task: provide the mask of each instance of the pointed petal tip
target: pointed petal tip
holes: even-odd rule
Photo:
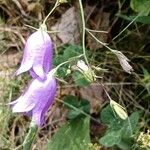
[[[13,106],[12,111],[12,112],[16,113],[27,112],[31,111],[34,107],[36,105],[33,103],[29,105],[31,106],[27,105],[26,105],[22,103],[17,103],[17,104]]]
[[[13,76],[17,76],[24,72],[23,69],[22,71],[20,67],[13,75]]]
[[[13,106],[14,105],[19,101],[17,100],[10,102],[6,104],[8,106]]]

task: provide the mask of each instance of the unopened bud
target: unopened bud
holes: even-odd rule
[[[110,100],[110,105],[112,108],[120,118],[124,120],[127,119],[128,116],[126,112],[124,107],[123,107],[119,104],[112,100]]]
[[[69,1],[65,0],[59,0],[59,3],[67,3]]]
[[[85,63],[83,60],[81,60],[77,62],[77,70],[79,70],[89,82],[92,82],[96,80],[94,71],[89,68]]]
[[[113,53],[118,57],[120,64],[125,72],[129,73],[130,75],[133,70],[132,66],[129,64],[129,59],[121,52],[116,50],[112,50]]]

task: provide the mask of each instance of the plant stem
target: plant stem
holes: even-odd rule
[[[86,52],[85,43],[85,28],[86,30],[85,23],[84,12],[82,2],[82,0],[79,0],[79,4],[81,13],[82,25],[82,42],[83,54],[86,62],[89,67],[89,65],[88,60],[86,56]]]
[[[23,143],[23,150],[31,150],[31,147],[36,135],[36,133],[38,129],[37,125],[35,123],[31,122],[30,125],[29,131],[25,138],[24,142]]]
[[[54,6],[47,16],[45,18],[43,22],[44,25],[45,23],[46,22],[48,18],[56,8],[58,5],[59,7],[59,3],[60,4],[58,0],[57,0]]]
[[[87,113],[80,109],[64,101],[60,99],[56,98],[57,100],[58,101],[64,104],[74,110],[81,113],[82,114],[86,116],[92,118],[90,119],[96,122],[99,123],[101,122],[97,119],[96,119]]]
[[[60,64],[55,68],[54,68],[56,72],[62,65],[69,63],[70,61],[69,60],[64,62],[63,62]],[[83,54],[73,57],[69,58],[71,59],[79,58],[85,55]]]
[[[112,49],[108,46],[107,45],[107,44],[102,42],[98,39],[87,29],[85,30],[99,43],[111,51],[113,51],[113,49]]]

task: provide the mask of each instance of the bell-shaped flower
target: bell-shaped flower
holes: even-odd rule
[[[32,117],[32,121],[39,126],[42,126],[44,122],[45,115],[54,100],[54,99],[56,92],[56,81],[54,77],[53,76],[54,74],[52,69],[47,75],[46,79],[43,81],[44,80],[39,80],[39,77],[32,80],[28,87],[24,92],[18,99],[14,101],[9,103],[9,104],[12,108],[12,110],[13,112],[22,113],[24,114]]]
[[[29,70],[31,75],[33,78],[40,77],[41,79],[45,79],[46,75],[52,68],[52,57],[53,53],[52,42],[50,37],[47,32],[41,29],[39,29],[39,30],[35,32],[31,35],[29,37],[25,45],[23,57],[20,68],[17,70],[15,74],[18,75]]]

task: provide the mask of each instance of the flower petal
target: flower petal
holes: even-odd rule
[[[46,48],[45,57],[44,55],[44,60],[43,64],[45,73],[48,73],[52,68],[52,62],[53,52],[52,48],[53,50],[52,44],[48,44]]]
[[[37,76],[39,76],[43,81],[46,77],[46,76],[44,72],[43,67],[40,65],[34,65],[33,68],[33,70]]]
[[[52,42],[50,37],[47,32],[40,30],[39,30],[34,33],[30,35],[26,43],[23,56],[23,60],[22,60],[20,68],[16,71],[15,75],[18,75],[29,70],[33,70],[29,73],[34,77],[32,78],[36,78],[38,75],[41,79],[45,79],[45,73],[48,73],[52,67]]]
[[[28,101],[24,100],[25,101],[21,100],[19,102],[18,100],[18,104],[17,102],[13,107],[12,105],[12,111],[15,112],[27,112],[33,109],[35,105],[36,104],[32,103],[29,99]]]
[[[10,102],[6,105],[14,106],[12,105],[14,105],[19,101],[17,100],[14,101]]]
[[[29,116],[32,116],[32,120],[39,126],[43,125],[44,121],[45,114],[46,114],[49,108],[52,104],[53,103],[56,92],[56,81],[54,77],[53,78],[54,72],[53,70],[46,75],[46,79],[44,80],[39,80],[39,78],[33,79],[31,83],[30,83],[28,87],[22,95],[15,101],[10,103],[10,105],[12,105],[13,112],[19,112]]]
[[[32,60],[28,60],[28,61],[24,63],[25,62],[22,62],[20,67],[15,73],[15,75],[18,75],[31,69],[32,65],[33,65],[33,61]]]

